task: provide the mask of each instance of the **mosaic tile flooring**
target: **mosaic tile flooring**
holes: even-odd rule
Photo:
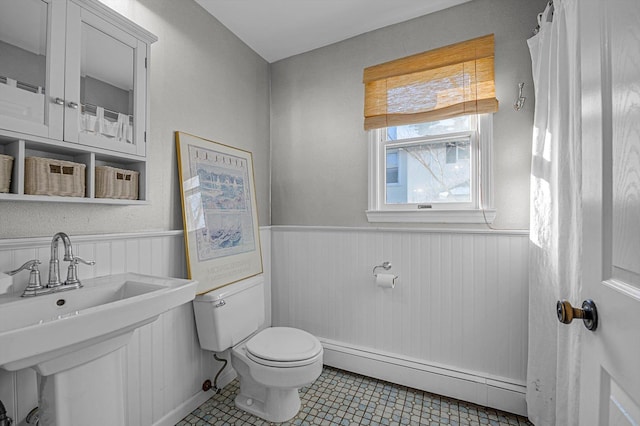
[[[340,426],[362,425],[420,425],[435,426],[439,425],[460,426],[485,425],[498,426],[533,426],[525,418],[518,416],[402,386],[325,366],[319,379],[310,386],[300,389],[300,395],[302,406],[300,412],[291,420],[280,425],[334,425]],[[267,425],[270,423],[244,412],[236,409],[233,401],[240,385],[236,379],[177,424],[177,426],[206,425]]]

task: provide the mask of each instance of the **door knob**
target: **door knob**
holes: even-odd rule
[[[588,330],[593,331],[597,328],[598,322],[598,316],[595,303],[592,300],[588,299],[582,303],[582,308],[576,308],[572,306],[570,302],[566,300],[558,301],[556,307],[558,320],[564,324],[570,324],[575,318],[582,319],[585,326]]]

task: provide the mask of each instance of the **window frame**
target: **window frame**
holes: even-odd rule
[[[496,211],[493,206],[492,146],[493,133],[493,113],[473,115],[477,121],[476,130],[453,133],[437,137],[430,136],[399,141],[386,141],[386,128],[368,130],[369,178],[369,204],[366,213],[368,222],[428,223],[492,223],[496,215]],[[410,144],[422,141],[444,141],[468,135],[471,139],[472,185],[471,184],[472,199],[470,203],[453,202],[390,204],[386,204],[386,184],[385,180],[386,164],[386,146]],[[431,207],[418,207],[427,205]]]

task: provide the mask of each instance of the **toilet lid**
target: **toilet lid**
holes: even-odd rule
[[[320,353],[322,349],[321,343],[316,337],[302,330],[286,327],[272,327],[259,332],[246,343],[246,349],[249,354],[264,360],[280,362],[289,362],[306,360],[314,357]]]

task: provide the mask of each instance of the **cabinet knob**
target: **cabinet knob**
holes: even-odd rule
[[[574,318],[582,319],[585,326],[588,330],[593,331],[597,328],[598,322],[598,316],[596,306],[592,300],[588,299],[582,303],[582,309],[573,307],[567,300],[558,301],[556,307],[558,320],[564,324],[570,324]]]
[[[70,108],[74,109],[78,109],[78,104],[74,102],[68,102],[67,106]]]
[[[58,97],[57,97],[53,100],[53,104],[54,103],[58,105],[64,105],[64,100]]]

